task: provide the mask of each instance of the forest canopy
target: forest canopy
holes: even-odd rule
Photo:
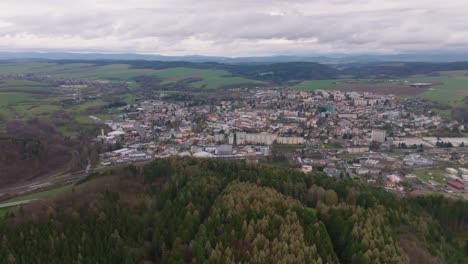
[[[59,197],[25,205],[18,210],[8,214],[0,222],[0,263],[248,263],[468,263],[468,245],[463,239],[468,227],[468,203],[435,196],[400,198],[381,189],[349,180],[335,180],[320,174],[305,174],[296,170],[263,165],[206,159],[180,158],[156,160],[143,166],[132,165],[102,173],[94,173],[74,186],[72,190]]]

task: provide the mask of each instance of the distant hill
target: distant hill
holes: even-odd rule
[[[325,64],[371,63],[380,62],[447,62],[468,61],[468,54],[449,53],[407,54],[382,55],[374,54],[353,55],[345,54],[324,54],[284,55],[264,56],[242,57],[205,56],[201,55],[169,56],[154,54],[118,53],[82,53],[60,52],[0,52],[0,60],[21,59],[73,60],[138,60],[161,61],[183,61],[200,63],[203,62],[214,62],[230,64],[266,64],[286,62],[313,62]]]
[[[271,82],[274,84],[283,84],[291,81],[314,80],[322,80],[344,78],[403,78],[419,74],[430,75],[437,75],[439,71],[445,71],[468,70],[468,61],[435,63],[436,62],[366,62],[339,64],[326,64],[314,62],[302,61],[270,63],[241,63],[235,64],[215,62],[199,62],[176,60],[172,61],[129,59],[96,59],[92,60],[80,59],[60,59],[55,60],[47,59],[30,59],[12,60],[0,60],[0,65],[3,64],[37,62],[45,62],[63,64],[63,65],[77,63],[94,64],[98,66],[102,66],[116,64],[125,64],[134,69],[151,69],[158,70],[176,68],[213,69],[228,71],[232,76]],[[41,69],[35,68],[36,71]]]
[[[405,77],[420,74],[433,74],[437,75],[437,72],[442,71],[468,70],[468,62],[464,62],[437,63],[419,62],[394,62],[378,63],[356,64],[352,64],[344,65],[342,69],[343,74],[354,76],[356,78],[384,78]]]

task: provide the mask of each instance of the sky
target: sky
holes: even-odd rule
[[[250,56],[328,54],[388,54],[438,52],[462,53],[468,52],[468,3],[463,0],[289,0],[121,0],[0,0],[0,51],[139,53],[173,55]]]

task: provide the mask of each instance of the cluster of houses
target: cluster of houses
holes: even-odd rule
[[[424,150],[437,148],[437,142],[441,140],[451,141],[459,147],[466,138],[436,138],[428,136],[430,132],[443,126],[460,126],[460,124],[445,122],[437,114],[420,112],[404,99],[397,98],[391,95],[323,90],[319,90],[307,92],[277,89],[256,91],[230,100],[225,98],[206,103],[193,100],[181,101],[161,99],[143,101],[124,108],[119,118],[103,121],[107,128],[97,139],[103,143],[111,145],[119,145],[124,148],[102,154],[103,165],[173,156],[188,156],[210,158],[257,159],[274,154],[276,146],[285,145],[294,150],[286,156],[294,160],[305,173],[318,168],[330,177],[341,177],[345,175],[358,178],[365,176],[370,183],[381,181],[384,186],[397,190],[401,187],[398,183],[414,175],[398,172],[403,168],[431,167],[435,165],[437,160],[453,159],[454,155],[445,151],[423,152]],[[321,157],[309,158],[307,153],[315,151]],[[461,162],[468,158],[463,152],[457,156]],[[355,162],[349,162],[349,156],[361,158]],[[391,156],[384,154],[397,151],[397,155]]]

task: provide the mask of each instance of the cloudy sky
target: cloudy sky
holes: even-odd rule
[[[468,52],[468,5],[466,0],[295,0],[288,1],[269,0],[90,0],[0,0],[0,51],[60,51],[83,52],[124,52],[172,55],[186,55],[190,54],[236,56],[257,56],[287,54],[316,54],[343,53],[348,54],[381,53],[386,54],[432,52]]]

